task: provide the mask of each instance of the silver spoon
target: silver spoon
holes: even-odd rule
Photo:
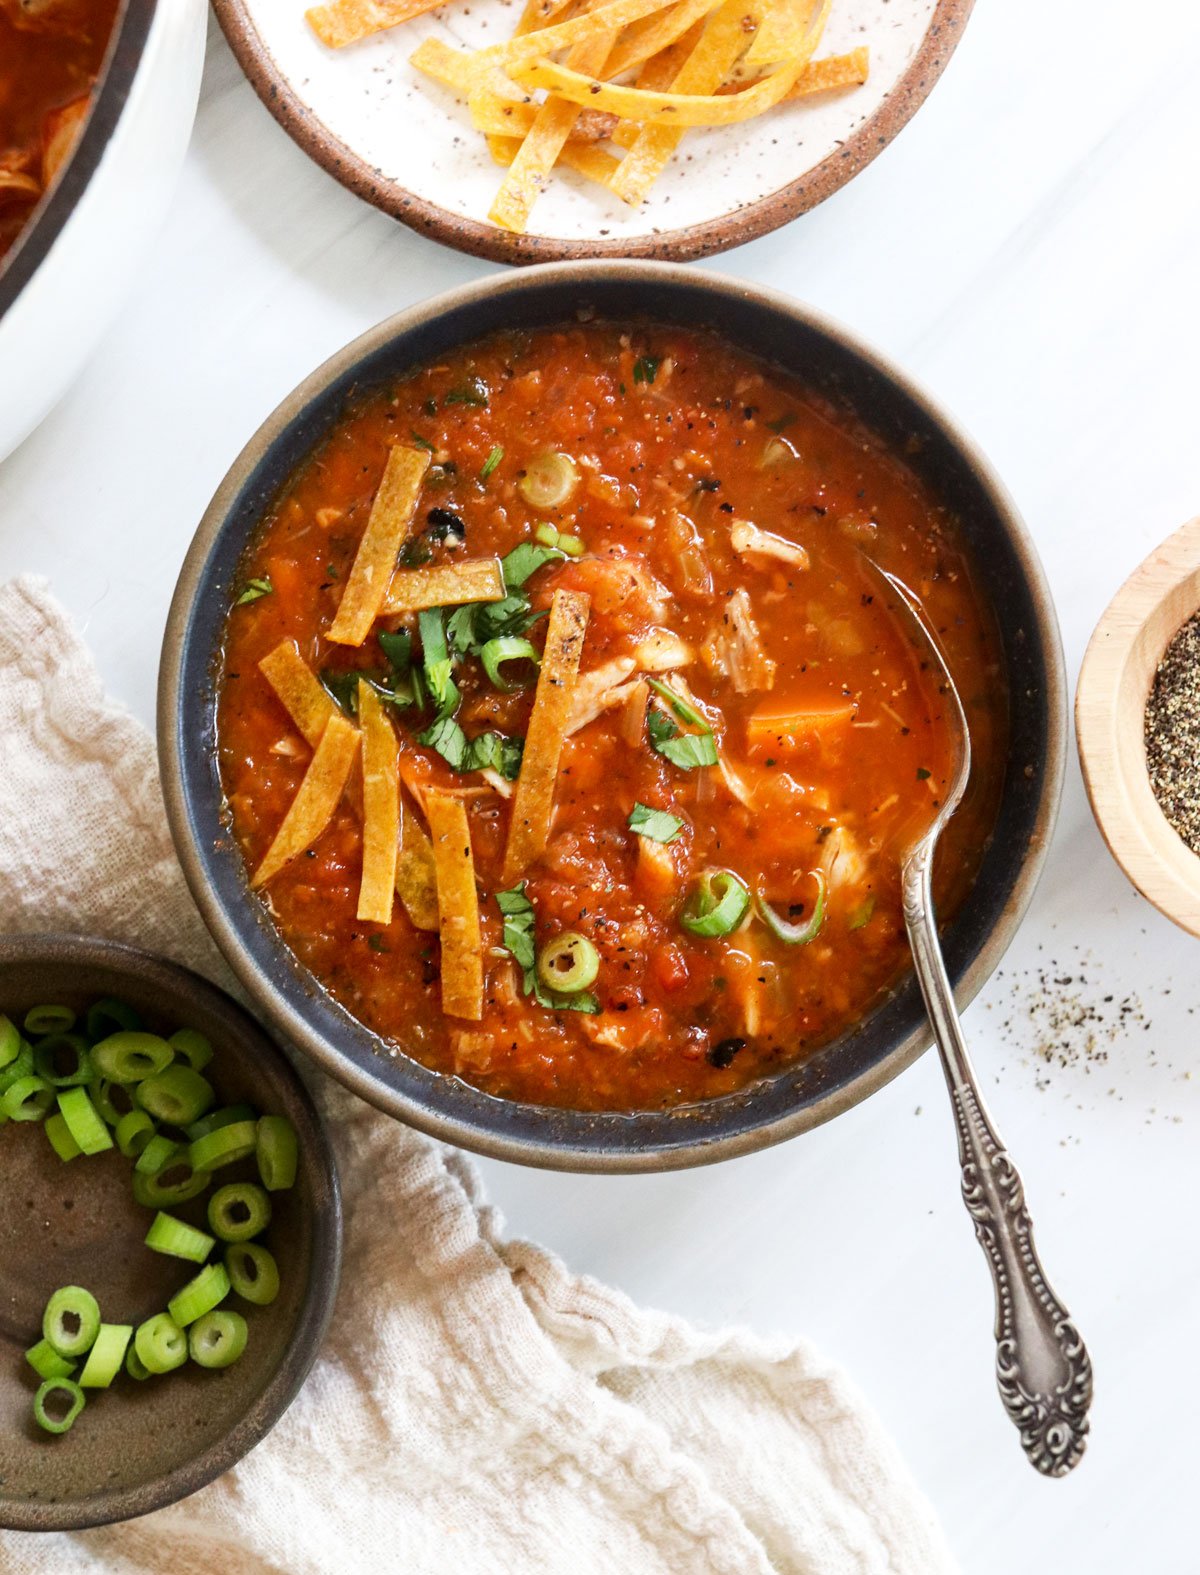
[[[1036,1251],[1021,1178],[996,1132],[979,1091],[962,1032],[939,941],[933,903],[931,875],[938,838],[963,797],[972,766],[965,710],[944,658],[914,596],[900,580],[871,563],[896,595],[888,601],[937,678],[955,754],[951,785],[928,832],[907,851],[902,866],[904,916],[917,975],[943,1065],[957,1123],[963,1197],[988,1260],[996,1296],[996,1369],[1001,1398],[1033,1466],[1044,1475],[1061,1478],[1072,1470],[1085,1452],[1093,1372],[1088,1352],[1067,1311],[1046,1280]]]

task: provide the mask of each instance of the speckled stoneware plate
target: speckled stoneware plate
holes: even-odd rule
[[[786,105],[742,125],[691,133],[642,206],[635,211],[573,172],[560,171],[534,208],[529,234],[518,236],[493,226],[486,217],[503,174],[468,119],[465,102],[411,68],[408,58],[424,38],[433,36],[453,45],[480,47],[510,37],[520,10],[518,0],[462,0],[338,52],[323,47],[304,20],[304,0],[214,0],[214,8],[235,53],[265,104],[299,145],[347,187],[412,227],[465,251],[509,263],[620,256],[686,260],[724,250],[773,230],[839,189],[883,149],[922,104],[960,38],[974,0],[836,0],[818,55],[837,53],[865,44],[871,49],[871,74],[866,85]]]

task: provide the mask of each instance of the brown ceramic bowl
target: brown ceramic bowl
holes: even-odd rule
[[[269,1432],[298,1392],[320,1347],[336,1295],[341,1255],[341,1200],[333,1155],[317,1113],[289,1061],[242,1009],[210,984],[175,964],[119,944],[69,935],[30,935],[0,939],[0,1011],[16,1019],[34,1003],[53,1002],[81,1008],[102,996],[129,1001],[153,1030],[192,1026],[209,1036],[216,1052],[209,1072],[222,1099],[289,1116],[300,1136],[301,1164],[296,1188],[272,1196],[274,1216],[264,1239],[281,1263],[282,1292],[270,1307],[244,1309],[251,1334],[243,1359],[224,1371],[202,1371],[189,1363],[174,1373],[139,1384],[122,1373],[108,1391],[91,1391],[84,1411],[69,1434],[51,1438],[32,1423],[31,1401],[38,1383],[22,1354],[40,1335],[41,1312],[50,1293],[63,1284],[82,1284],[95,1294],[108,1321],[137,1323],[157,1312],[197,1268],[144,1247],[151,1214],[131,1198],[129,1161],[113,1151],[64,1163],[56,1157],[39,1125],[9,1123],[0,1133],[6,1198],[0,1231],[0,1526],[27,1531],[77,1529],[145,1514],[188,1495],[229,1469]],[[203,1198],[171,1211],[202,1225]]]
[[[592,1171],[646,1171],[702,1163],[762,1148],[843,1112],[908,1066],[931,1042],[924,1008],[912,974],[850,1033],[740,1093],[688,1107],[632,1113],[585,1113],[499,1100],[388,1048],[325,992],[284,943],[262,902],[248,890],[242,857],[230,833],[216,761],[215,681],[234,586],[242,583],[241,559],[273,497],[338,420],[349,398],[493,330],[561,323],[583,313],[616,320],[640,319],[713,327],[734,344],[774,362],[856,413],[884,442],[903,453],[960,522],[997,611],[1010,697],[1010,754],[997,823],[972,891],[943,933],[947,964],[961,1005],[971,999],[998,963],[1033,893],[1056,813],[1065,765],[1065,686],[1057,622],[1036,554],[1007,495],[977,449],[904,375],[840,327],[784,296],[705,271],[659,263],[557,264],[492,278],[437,298],[385,322],[332,358],[283,402],[238,457],[208,509],[185,561],[170,613],[159,675],[159,745],[165,797],[175,845],[201,912],[242,983],[280,1033],[363,1097],[438,1138],[516,1162]]]

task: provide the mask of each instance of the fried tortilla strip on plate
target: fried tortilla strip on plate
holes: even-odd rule
[[[582,106],[552,97],[537,108],[533,122],[499,189],[488,215],[492,222],[515,233],[524,233],[534,204],[548,182],[551,173],[582,111]],[[587,74],[601,74],[617,36],[614,30],[573,45],[565,59],[571,68]]]
[[[333,0],[328,4],[313,7],[305,12],[307,21],[323,43],[330,48],[341,48],[408,21],[434,8],[443,0]]]
[[[363,643],[380,611],[394,571],[397,554],[407,536],[419,498],[422,482],[431,460],[428,451],[397,444],[390,450],[385,469],[336,614],[327,636],[336,643],[358,646]]]
[[[590,609],[590,598],[582,593],[558,589],[553,596],[543,655],[514,798],[501,880],[506,887],[512,885],[545,848],[549,836],[555,787],[568,719],[571,712]]]
[[[493,602],[503,599],[505,592],[503,573],[498,558],[487,558],[422,568],[395,570],[380,610],[384,616],[468,603]]]
[[[357,910],[358,920],[384,925],[391,922],[400,837],[399,745],[396,734],[377,693],[367,682],[358,681],[357,706],[362,735],[363,828],[362,872]]]
[[[327,827],[341,798],[361,741],[359,731],[338,711],[331,716],[294,799],[283,820],[270,847],[252,878],[252,886],[257,889],[270,881],[289,861],[309,848]]]
[[[437,895],[441,944],[441,985],[442,1009],[447,1015],[478,1021],[482,1015],[483,989],[483,962],[478,899],[466,804],[460,796],[431,790],[426,794],[425,805],[431,830],[437,878]]]

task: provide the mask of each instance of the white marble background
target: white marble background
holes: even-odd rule
[[[773,1151],[706,1170],[653,1178],[571,1178],[486,1163],[487,1184],[513,1226],[643,1300],[693,1316],[809,1334],[852,1369],[902,1443],[971,1575],[1168,1575],[1200,1569],[1193,1533],[1200,1400],[1198,1194],[1200,1190],[1199,951],[1132,894],[1099,842],[1073,760],[1054,852],[1029,922],[966,1024],[1001,1127],[1024,1171],[1045,1259],[1091,1345],[1098,1381],[1091,1452],[1070,1481],[1047,1484],[1028,1470],[993,1391],[989,1281],[957,1195],[953,1129],[933,1059],[833,1125]],[[1127,570],[1199,506],[1200,186],[1195,84],[1200,67],[1200,9],[1177,0],[1138,9],[1112,0],[980,0],[963,45],[919,117],[862,177],[811,216],[714,264],[804,297],[849,322],[918,375],[983,443],[1025,510],[1058,599],[1072,680],[1093,623]],[[198,128],[169,221],[93,364],[55,414],[0,470],[0,573],[45,572],[84,628],[111,689],[151,723],[158,647],[175,572],[203,506],[242,442],[284,393],[323,357],[387,313],[487,267],[422,241],[355,200],[309,164],[261,109],[214,29]],[[1043,967],[1077,982],[1053,991],[1060,1014],[1100,1019],[1057,1034],[1025,972]],[[1079,1047],[1090,1032],[1107,1062],[1047,1066],[1035,1052],[1048,1036]],[[1129,995],[1136,1008],[1122,1031],[1116,1008]]]

